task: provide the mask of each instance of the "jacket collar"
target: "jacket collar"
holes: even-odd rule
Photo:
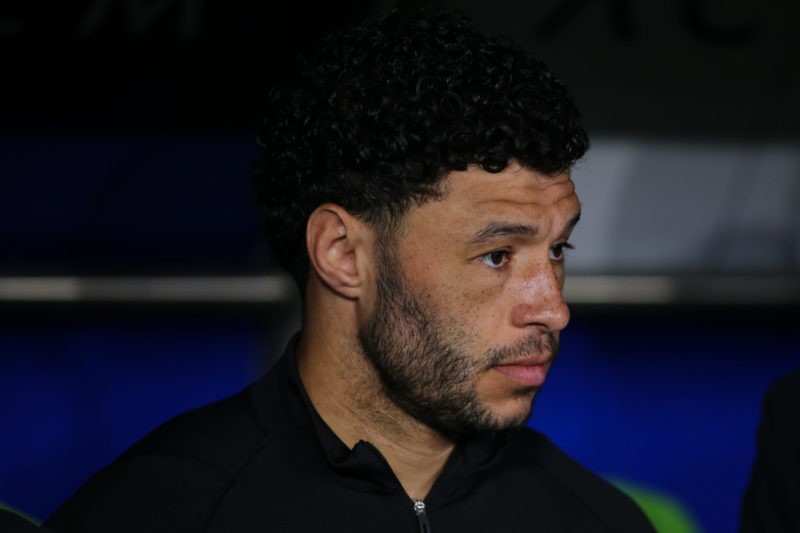
[[[300,379],[295,354],[299,333],[291,338],[283,355],[270,372],[268,377],[284,377],[272,382],[271,386],[285,389],[281,396],[285,404],[284,417],[299,417],[304,420],[284,420],[284,427],[290,425],[302,432],[296,438],[314,440],[318,445],[313,449],[321,450],[327,464],[336,473],[335,480],[357,490],[387,494],[401,490],[399,482],[385,459],[375,447],[366,441],[360,441],[350,450],[324,421],[311,402]],[[487,433],[471,437],[458,442],[426,501],[433,499],[440,503],[459,497],[470,491],[499,459],[506,440],[505,433],[491,434]]]

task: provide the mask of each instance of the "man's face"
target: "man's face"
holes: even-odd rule
[[[551,178],[514,164],[496,175],[474,167],[462,172],[452,172],[444,181],[445,197],[409,209],[396,233],[378,248],[379,269],[374,311],[359,332],[362,349],[378,370],[388,397],[407,413],[441,433],[452,435],[509,428],[523,424],[529,416],[534,395],[540,389],[558,348],[559,333],[566,325],[570,316],[562,297],[564,278],[563,248],[579,216],[580,205],[568,172]]]

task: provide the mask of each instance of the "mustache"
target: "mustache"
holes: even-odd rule
[[[550,355],[553,360],[559,352],[559,340],[551,333],[544,334],[533,334],[509,346],[491,349],[487,354],[485,364],[486,368],[500,364],[506,364],[529,357],[542,356]]]

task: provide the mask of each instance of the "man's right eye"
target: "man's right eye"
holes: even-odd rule
[[[503,250],[496,250],[482,255],[479,258],[483,264],[493,269],[499,269],[505,266],[510,261],[510,252]]]

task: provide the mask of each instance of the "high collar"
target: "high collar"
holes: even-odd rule
[[[300,378],[296,358],[296,350],[299,333],[291,338],[283,355],[268,375],[271,387],[282,388],[284,393],[280,395],[285,408],[280,415],[284,418],[301,416],[303,420],[283,420],[283,427],[293,427],[301,432],[296,439],[311,438],[318,444],[314,449],[321,449],[327,464],[336,474],[336,481],[357,490],[387,494],[401,490],[400,484],[383,455],[369,442],[361,440],[351,449],[346,446],[321,417],[309,398]],[[461,496],[470,490],[487,470],[499,460],[506,438],[506,434],[486,433],[458,441],[426,500],[434,499],[439,503]]]

